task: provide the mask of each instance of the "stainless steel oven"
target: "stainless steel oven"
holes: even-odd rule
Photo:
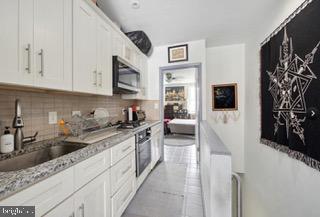
[[[137,133],[136,136],[136,176],[139,177],[150,163],[151,163],[151,129],[149,128],[147,129]]]
[[[140,90],[140,73],[138,69],[133,66],[125,60],[118,56],[113,56],[113,92],[119,94],[123,94],[138,93]]]

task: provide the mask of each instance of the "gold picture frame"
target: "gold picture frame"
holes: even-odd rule
[[[238,88],[237,83],[228,83],[230,84],[226,84],[212,85],[212,111],[234,111],[238,110]]]

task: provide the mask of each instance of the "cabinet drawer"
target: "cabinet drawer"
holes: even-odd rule
[[[136,168],[135,159],[135,152],[133,151],[127,156],[123,159],[121,160],[115,165],[111,168],[111,185],[112,195],[114,195],[119,188],[133,175],[135,175],[135,166]]]
[[[74,189],[73,182],[74,179],[73,168],[68,168],[70,169],[65,170],[34,185],[12,196],[5,200],[0,202],[0,206],[35,206],[36,216],[41,216],[63,201],[66,198],[73,193]]]
[[[75,190],[77,190],[103,172],[109,168],[111,163],[110,149],[107,150],[92,157],[74,166],[75,172]]]
[[[74,212],[74,198],[72,197],[70,197],[64,201],[48,213],[43,216],[44,217],[73,217],[75,213]]]
[[[135,150],[135,138],[133,137],[111,148],[111,164],[114,165],[123,158],[127,155],[134,150]]]
[[[136,179],[135,175],[132,175],[131,177],[111,199],[112,203],[112,217],[121,217],[122,213],[124,212],[126,208],[129,204],[131,200],[134,196],[136,191]]]

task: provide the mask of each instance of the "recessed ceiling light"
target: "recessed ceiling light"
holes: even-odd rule
[[[134,9],[139,9],[140,8],[140,4],[139,0],[132,0],[131,3],[131,7]]]

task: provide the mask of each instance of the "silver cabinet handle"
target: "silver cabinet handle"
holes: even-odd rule
[[[44,74],[44,52],[42,48],[39,53],[39,55],[41,59],[40,58],[41,63],[39,64],[41,64],[41,68],[39,72],[39,73],[43,78]]]
[[[100,80],[99,86],[102,87],[102,72],[99,72]]]
[[[96,86],[97,86],[97,71],[96,70],[93,72],[94,76],[94,80],[93,85]]]
[[[27,52],[27,67],[25,69],[30,75],[31,71],[31,46],[29,43],[25,49]]]
[[[85,217],[84,208],[85,210],[84,205],[84,204],[83,202],[79,208],[80,211],[81,209],[81,213],[82,217]]]

